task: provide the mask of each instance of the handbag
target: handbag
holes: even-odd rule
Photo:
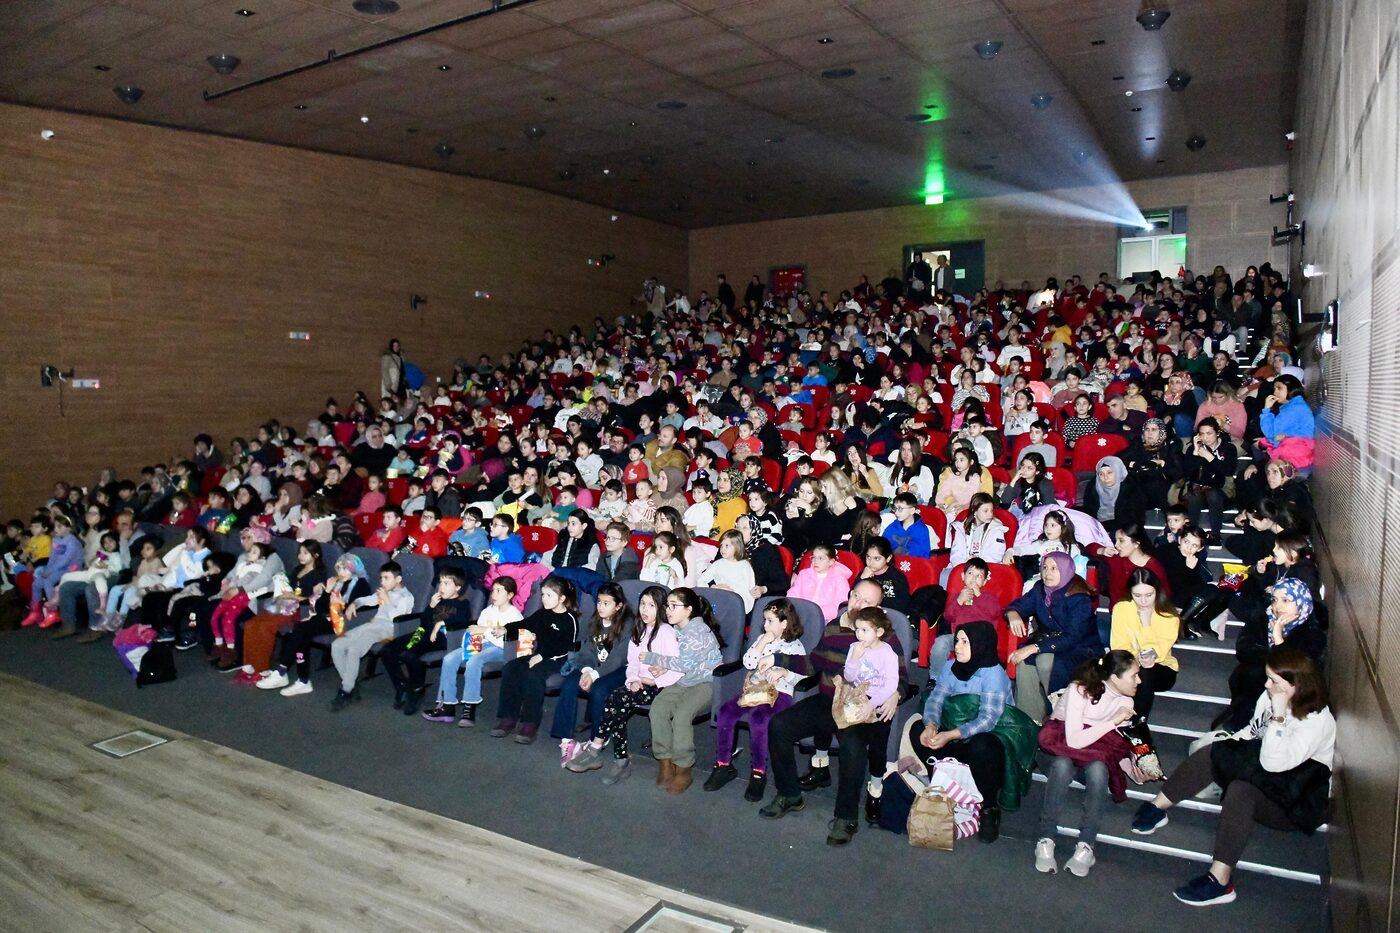
[[[866,722],[860,707],[867,702],[868,684],[860,681],[848,682],[843,680],[836,690],[833,698],[832,709],[833,720],[839,730]]]
[[[766,679],[763,675],[756,671],[751,671],[746,675],[741,693],[737,700],[738,706],[747,708],[751,707],[770,706],[776,703],[778,692],[777,688]]]
[[[956,828],[953,802],[947,794],[936,788],[931,787],[915,795],[909,814],[906,829],[911,846],[949,851],[953,851]]]
[[[1232,738],[1233,734],[1227,730],[1214,730],[1192,741],[1188,747],[1188,757],[1193,754],[1218,742]],[[1223,795],[1223,789],[1214,781],[1195,795],[1196,799],[1213,800],[1219,801]]]
[[[930,780],[930,787],[941,790],[954,804],[954,831],[956,840],[969,838],[979,830],[983,806],[983,798],[969,767],[959,760],[949,757],[933,761],[933,770]]]

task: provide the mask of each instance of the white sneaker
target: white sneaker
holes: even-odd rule
[[[308,681],[302,681],[298,680],[280,691],[280,695],[284,697],[292,697],[313,693],[313,685]]]
[[[1082,878],[1087,877],[1090,870],[1095,863],[1095,856],[1091,846],[1080,841],[1076,846],[1074,854],[1065,864],[1065,869],[1077,877]]]
[[[1037,871],[1043,873],[1057,873],[1057,864],[1055,855],[1054,840],[1047,837],[1039,839],[1035,847],[1035,866]]]
[[[272,670],[264,673],[261,678],[255,685],[259,689],[267,690],[280,689],[288,686],[290,682],[286,674],[276,670]]]

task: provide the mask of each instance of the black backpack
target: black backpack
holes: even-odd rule
[[[158,641],[151,644],[141,660],[136,682],[138,688],[148,685],[163,683],[175,680],[177,676],[172,643]]]
[[[363,544],[353,519],[346,515],[338,514],[333,519],[333,525],[332,540],[346,552]]]

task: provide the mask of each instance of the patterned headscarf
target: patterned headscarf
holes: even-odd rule
[[[270,545],[272,538],[270,531],[267,528],[260,525],[249,525],[245,530],[254,541],[262,545]]]
[[[1314,601],[1308,586],[1300,579],[1289,577],[1280,580],[1273,585],[1274,596],[1283,595],[1294,602],[1298,610],[1297,618],[1293,622],[1284,624],[1284,637],[1309,620],[1314,610]],[[1272,627],[1275,620],[1275,614],[1272,604],[1266,611],[1270,625],[1270,638],[1272,642]]]
[[[716,484],[716,502],[724,502],[743,497],[743,472],[737,468],[731,467],[724,471],[730,482],[730,489],[728,493],[720,492]]]
[[[335,563],[335,569],[337,573],[343,566],[349,568],[353,577],[361,579],[367,579],[367,574],[364,566],[361,560],[358,556],[351,554],[343,554]]]

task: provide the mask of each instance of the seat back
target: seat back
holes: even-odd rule
[[[403,584],[414,597],[414,612],[421,612],[425,610],[432,594],[435,572],[433,561],[423,556],[414,554],[406,554],[395,558],[402,571]]]
[[[1101,458],[1120,453],[1129,445],[1125,437],[1114,435],[1095,433],[1081,436],[1076,443],[1071,460],[1071,469],[1076,472],[1092,472]]]
[[[294,539],[282,537],[273,537],[270,545],[283,564],[284,570],[290,576],[297,566],[297,556],[300,545]],[[241,548],[230,552],[236,554],[241,552]]]
[[[376,586],[381,568],[389,559],[385,552],[366,547],[353,548],[349,553],[359,559],[364,567],[369,580],[374,582]]]
[[[556,531],[546,527],[534,525],[522,525],[518,529],[524,549],[527,553],[542,554],[553,551],[558,541],[558,535]]]
[[[637,611],[638,602],[641,595],[648,587],[659,585],[640,580],[625,580],[619,582],[628,603],[634,611]],[[664,591],[669,592],[669,587],[661,586]]]
[[[903,555],[896,555],[894,559],[894,565],[907,579],[910,592],[912,593],[925,586],[936,584],[938,580],[938,574],[931,559],[914,557]]]
[[[740,660],[746,648],[745,631],[748,620],[742,598],[734,592],[710,587],[697,588],[695,592],[709,603],[725,643],[722,649],[722,663],[728,664]],[[711,715],[717,717],[718,708],[729,700],[738,695],[741,689],[745,672],[741,670],[715,678],[711,710]]]

